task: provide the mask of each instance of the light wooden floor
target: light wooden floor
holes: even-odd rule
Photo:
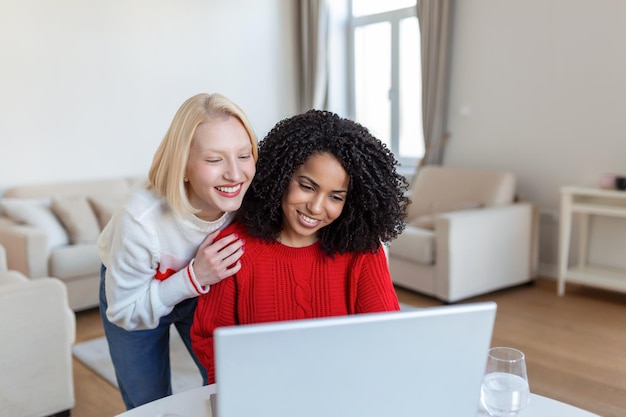
[[[626,294],[607,292],[568,284],[565,297],[556,296],[556,282],[540,278],[535,284],[510,289],[465,301],[469,302],[492,300],[498,304],[498,309],[492,344],[512,346],[526,352],[530,391],[583,408],[604,417],[626,417]],[[75,417],[110,417],[125,410],[118,390],[74,359],[74,369],[76,404],[71,414]],[[103,330],[97,310],[89,310],[77,314],[77,342],[103,336]],[[441,305],[438,301],[398,288],[398,296],[401,302],[418,307]]]

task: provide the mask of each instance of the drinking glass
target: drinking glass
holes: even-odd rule
[[[508,347],[493,347],[488,352],[486,370],[481,389],[481,404],[491,417],[516,417],[522,409],[528,405],[530,394],[524,353],[516,349]]]

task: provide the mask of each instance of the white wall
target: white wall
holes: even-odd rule
[[[145,175],[153,154],[178,106],[188,97],[199,92],[221,92],[238,102],[247,112],[261,137],[279,120],[296,112],[295,25],[292,18],[295,5],[292,0],[100,0],[0,0],[0,190],[16,183]],[[626,173],[626,118],[623,114],[626,94],[626,51],[619,45],[626,36],[626,3],[622,0],[458,0],[453,43],[449,124],[452,135],[445,154],[445,165],[508,169],[517,175],[521,197],[536,202],[542,211],[540,257],[544,273],[553,275],[557,248],[559,187],[568,184],[594,185],[602,173]],[[594,224],[591,259],[617,266],[626,264],[620,249],[626,247],[626,225],[599,219]]]
[[[108,0],[104,1],[88,0],[0,0],[0,192],[9,185],[50,181],[143,175],[147,173],[153,154],[177,109],[185,99],[199,92],[220,92],[237,102],[248,115],[261,138],[277,121],[294,113],[296,108],[295,83],[293,4],[292,0]]]
[[[626,36],[626,2],[622,0],[457,0],[453,44],[449,124],[452,136],[446,150],[444,164],[512,170],[518,176],[520,197],[537,203],[542,211],[540,257],[543,273],[555,274],[558,226],[559,188],[564,185],[596,185],[601,175],[607,173],[626,174],[626,52],[621,45]],[[616,221],[610,226],[603,219],[594,221],[597,230],[606,229],[599,235],[595,232],[591,260],[614,266],[625,266],[626,230],[623,221]]]

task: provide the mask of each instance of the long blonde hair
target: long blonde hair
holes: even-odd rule
[[[177,215],[194,214],[199,211],[191,205],[187,195],[184,180],[191,144],[197,127],[202,123],[218,118],[230,116],[237,118],[242,124],[249,136],[252,147],[253,159],[257,161],[258,153],[257,138],[246,115],[240,107],[219,93],[209,94],[201,93],[186,100],[177,111],[168,130],[156,151],[149,172],[148,177],[150,186],[166,199],[171,208]]]

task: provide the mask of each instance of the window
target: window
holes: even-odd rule
[[[348,103],[353,118],[370,129],[374,134],[388,145],[402,166],[413,167],[424,154],[423,132],[422,128],[420,39],[415,0],[351,0],[350,28],[348,32],[350,89]]]

